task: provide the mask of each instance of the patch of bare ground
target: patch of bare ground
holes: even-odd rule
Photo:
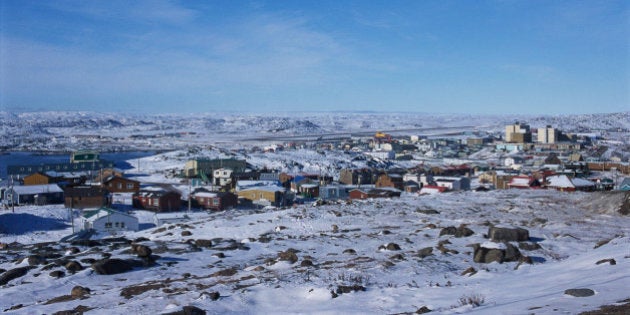
[[[597,310],[583,312],[578,315],[619,315],[630,314],[630,297],[613,305],[606,305],[602,306]]]

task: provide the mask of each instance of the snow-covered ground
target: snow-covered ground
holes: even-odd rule
[[[236,210],[217,213],[194,212],[190,223],[152,228],[124,235],[130,240],[139,239],[159,256],[154,265],[115,275],[101,275],[94,272],[88,263],[82,263],[86,269],[56,279],[48,275],[53,270],[66,270],[61,266],[44,267],[57,259],[51,259],[1,287],[0,308],[4,310],[21,305],[7,314],[48,314],[84,305],[96,313],[119,314],[153,314],[180,310],[184,306],[193,305],[210,313],[271,314],[384,314],[414,312],[424,306],[437,313],[522,314],[576,313],[629,298],[626,288],[630,286],[630,219],[617,212],[623,194],[560,193],[555,191],[510,191],[452,193],[432,196],[405,195],[400,199],[366,201],[318,206],[304,205],[286,209]],[[59,206],[43,207],[18,207],[15,214],[5,211],[0,214],[0,242],[30,244],[55,241],[71,232],[66,210]],[[530,241],[521,246],[521,253],[531,258],[534,264],[474,262],[471,244],[490,242],[485,236],[489,224],[526,228],[530,234]],[[105,251],[125,260],[134,257],[127,243],[92,247],[76,246],[79,252],[65,257],[69,260],[100,259]],[[12,245],[0,251],[0,268],[8,270],[29,264],[23,258],[37,251],[35,247]],[[463,224],[475,232],[470,237],[440,235],[441,228]],[[82,299],[52,300],[69,293],[78,284],[92,291]],[[591,288],[596,294],[589,297],[575,297],[564,294],[565,289]],[[46,245],[65,254],[72,244],[53,244]],[[192,246],[195,240],[212,240],[212,247]],[[141,222],[152,222],[152,214],[138,211]],[[350,293],[332,294],[344,286],[359,289]],[[604,259],[614,259],[616,264],[596,263]],[[471,266],[477,273],[461,275]],[[219,292],[218,301],[211,298],[211,292]],[[37,225],[28,224],[26,220],[36,220]]]

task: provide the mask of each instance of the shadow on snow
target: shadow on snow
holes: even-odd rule
[[[7,234],[21,234],[38,231],[57,230],[67,229],[70,225],[68,222],[58,218],[46,218],[24,213],[6,213],[0,215],[0,233]]]

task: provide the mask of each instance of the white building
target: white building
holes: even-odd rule
[[[558,134],[556,130],[549,125],[544,128],[538,128],[538,134],[537,138],[539,143],[551,144],[556,143],[558,138]]]
[[[90,211],[84,211],[84,212],[81,218],[81,225],[84,230],[94,230],[101,233],[108,233],[115,234],[116,232],[133,231],[139,231],[139,221],[137,217],[121,212],[115,210],[110,208],[103,207],[98,209]]]
[[[228,168],[221,168],[213,171],[213,181],[214,185],[220,186],[224,186],[228,185],[232,183],[232,176],[233,170]]]

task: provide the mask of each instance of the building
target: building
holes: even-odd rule
[[[459,177],[437,176],[433,179],[435,186],[444,187],[449,191],[470,190],[470,179],[466,177]]]
[[[56,184],[47,184],[43,185],[14,186],[4,189],[3,200],[4,205],[26,205],[31,204],[38,205],[62,203],[64,194],[62,189]]]
[[[388,174],[384,173],[380,175],[379,175],[375,184],[377,189],[378,188],[382,188],[387,187],[395,188],[399,190],[404,190],[404,185],[403,176],[399,174],[392,173]]]
[[[366,168],[364,169],[343,169],[340,171],[339,182],[348,185],[360,185],[365,184],[367,185],[375,183],[375,176],[372,170]]]
[[[247,189],[242,190],[238,192],[238,196],[255,204],[264,205],[277,206],[275,207],[290,205],[293,201],[290,195],[286,192],[285,188],[281,187],[273,186],[263,186]]]
[[[64,204],[66,208],[78,209],[95,208],[99,208],[111,205],[111,200],[109,192],[105,188],[98,186],[75,186],[73,187],[66,187],[64,190]]]
[[[184,167],[183,175],[187,177],[193,177],[204,176],[208,175],[213,174],[214,170],[222,168],[230,168],[232,171],[240,173],[240,172],[244,172],[247,167],[247,163],[243,160],[229,159],[194,159],[187,161]]]
[[[233,175],[233,170],[229,168],[218,168],[220,169],[215,169],[212,174],[213,176],[213,185],[215,185],[221,187],[227,186],[232,184],[233,180],[232,173]]]
[[[119,232],[130,231],[139,231],[139,221],[137,217],[105,207],[102,207],[98,209],[90,211],[84,211],[81,220],[82,229],[87,230],[93,230],[100,233],[106,233],[115,234]]]
[[[323,186],[319,187],[319,197],[322,199],[326,200],[330,200],[347,199],[348,197],[348,192],[346,187],[341,185],[325,185],[327,186]]]
[[[558,132],[553,128],[549,125],[548,125],[544,128],[538,128],[538,133],[537,137],[539,143],[550,144],[556,143],[558,140]]]
[[[103,185],[109,192],[114,193],[137,193],[140,189],[140,183],[137,181],[122,177],[116,176],[110,176],[104,180]]]
[[[141,189],[138,193],[134,194],[132,203],[135,208],[150,210],[158,212],[169,211],[177,211],[181,210],[181,194],[174,189],[166,187],[154,186]]]
[[[192,194],[191,197],[194,201],[196,207],[212,210],[217,210],[219,211],[234,208],[238,205],[238,196],[232,193],[228,192],[215,192],[199,191]]]
[[[520,176],[515,176],[511,178],[510,182],[507,184],[509,189],[532,189],[541,188],[541,183],[536,179],[532,176],[522,175],[518,175]]]
[[[521,124],[518,122],[512,125],[507,125],[505,128],[505,141],[509,143],[531,143],[531,133],[530,126],[526,124]]]
[[[32,174],[28,175],[23,178],[23,185],[45,185],[49,184],[56,183],[56,179],[46,174],[40,173],[41,172],[37,172]]]
[[[70,159],[70,163],[96,163],[100,161],[99,154],[98,152],[94,151],[85,150],[81,150],[72,153]]]
[[[591,181],[579,178],[570,178],[565,175],[553,175],[547,177],[545,181],[548,188],[555,189],[561,191],[570,191],[568,192],[577,191],[595,191],[596,187],[595,183],[591,182]]]

